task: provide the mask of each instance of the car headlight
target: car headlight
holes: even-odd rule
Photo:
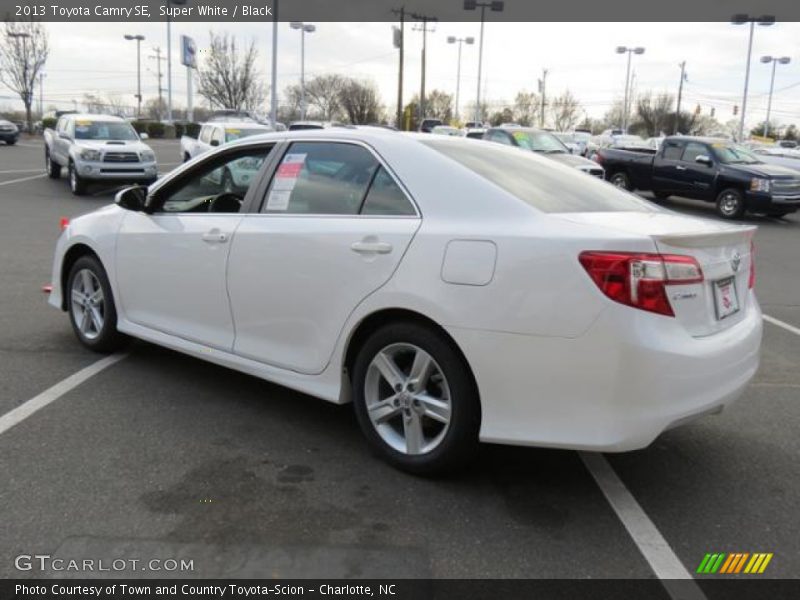
[[[89,149],[85,149],[80,152],[80,158],[85,161],[99,161],[101,157],[101,154],[99,150]]]
[[[750,190],[756,192],[770,192],[771,186],[771,180],[762,178],[752,178],[750,184]]]
[[[154,152],[147,150],[140,152],[141,161],[146,162],[151,162],[155,161],[155,156]]]

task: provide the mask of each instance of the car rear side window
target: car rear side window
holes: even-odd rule
[[[411,216],[416,214],[414,207],[397,184],[383,167],[380,167],[374,177],[361,210],[361,214],[375,216]]]
[[[676,142],[665,142],[664,147],[662,158],[666,160],[680,160],[683,150],[683,144]]]
[[[267,213],[290,214],[339,215],[355,215],[359,213],[369,186],[379,166],[377,159],[364,147],[353,144],[333,142],[297,142],[292,144],[279,165],[268,190],[263,209]]]
[[[574,169],[557,163],[551,159],[539,156],[535,153],[493,144],[477,144],[463,140],[446,140],[425,141],[421,143],[439,152],[539,210],[550,213],[573,212],[598,212],[621,211],[652,212],[657,210],[642,199]]]

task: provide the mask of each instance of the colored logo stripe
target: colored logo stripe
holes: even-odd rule
[[[764,572],[768,564],[773,557],[773,553],[706,553],[695,573],[710,574],[737,574],[743,572],[747,574],[760,574]]]

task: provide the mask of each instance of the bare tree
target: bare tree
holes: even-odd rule
[[[82,103],[85,107],[85,111],[90,114],[98,114],[106,112],[105,109],[105,104],[100,96],[90,93],[84,93]]]
[[[514,115],[514,121],[524,126],[531,126],[535,123],[540,111],[540,98],[534,93],[523,90],[518,92],[515,98],[513,111]]]
[[[636,114],[646,132],[649,137],[654,137],[663,132],[671,131],[675,118],[673,107],[674,97],[668,93],[661,93],[654,97],[651,91],[638,97],[636,105]]]
[[[382,107],[376,87],[372,82],[364,82],[352,79],[345,79],[339,95],[339,100],[350,122],[354,124],[365,124],[379,122],[381,118]]]
[[[323,120],[334,120],[338,118],[341,112],[341,103],[340,99],[341,93],[348,80],[338,74],[329,74],[316,76],[306,82],[305,93],[307,103],[317,108]]]
[[[556,131],[566,131],[572,129],[576,124],[580,117],[580,104],[570,91],[566,90],[562,95],[555,98],[551,101],[551,113],[553,120]]]
[[[107,101],[108,113],[116,116],[125,117],[130,106],[126,104],[123,98],[120,94],[111,92],[107,96]]]
[[[32,107],[34,91],[38,77],[47,60],[49,52],[49,46],[47,34],[41,23],[30,21],[18,21],[6,20],[5,25],[5,30],[0,39],[0,81],[20,96],[25,108],[28,131],[32,130]]]
[[[241,53],[235,39],[227,34],[217,35],[210,31],[210,42],[209,51],[198,70],[198,93],[211,103],[225,108],[253,110],[264,102],[265,90],[257,71],[258,53],[253,40]]]
[[[301,113],[301,90],[299,84],[291,84],[284,88],[284,102],[279,106],[278,113],[278,120],[287,123],[298,120]]]
[[[157,96],[148,99],[145,103],[143,112],[149,119],[161,120],[162,116],[166,114],[167,108],[167,104],[163,97]]]

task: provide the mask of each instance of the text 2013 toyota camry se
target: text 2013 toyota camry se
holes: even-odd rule
[[[529,152],[468,140],[367,129],[306,131],[252,137],[220,148],[183,165],[148,189],[136,187],[119,192],[115,204],[72,220],[57,242],[50,303],[68,312],[78,340],[91,349],[109,353],[131,335],[338,403],[353,402],[360,425],[371,447],[397,468],[427,474],[463,464],[479,441],[620,452],[647,446],[665,429],[726,407],[739,396],[758,367],[762,319],[754,293],[753,228],[681,216]]]

